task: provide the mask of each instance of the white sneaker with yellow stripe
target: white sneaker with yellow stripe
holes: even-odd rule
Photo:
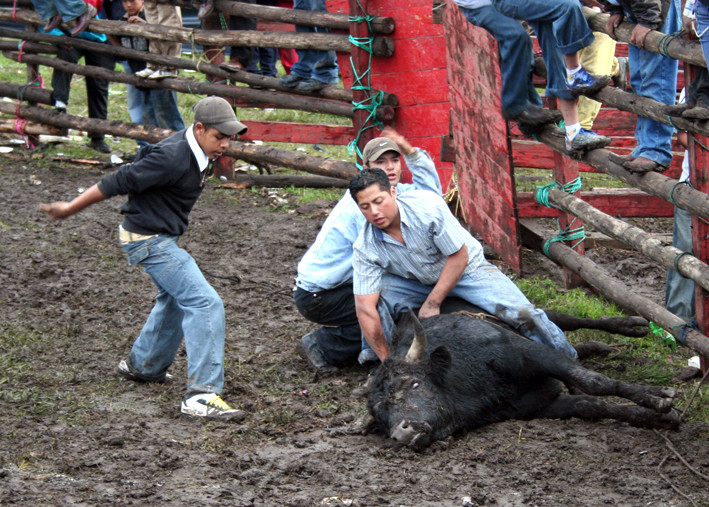
[[[183,401],[181,405],[181,412],[187,415],[201,417],[230,419],[239,418],[243,419],[246,415],[243,411],[233,408],[224,401],[220,396],[215,393],[201,393],[192,396]]]

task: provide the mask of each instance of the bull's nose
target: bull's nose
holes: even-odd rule
[[[391,429],[390,436],[393,439],[407,446],[411,441],[415,439],[418,433],[414,426],[405,419]]]

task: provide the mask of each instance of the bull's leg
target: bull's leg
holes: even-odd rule
[[[599,319],[581,318],[550,310],[545,310],[547,317],[564,331],[571,331],[579,329],[596,329],[612,333],[633,337],[641,337],[646,335],[649,331],[647,320],[639,316],[604,318]]]
[[[676,394],[676,389],[656,386],[648,386],[629,384],[612,379],[602,374],[585,368],[557,351],[531,341],[519,344],[524,350],[524,360],[526,364],[527,371],[547,374],[585,393],[598,396],[607,395],[612,395],[628,399],[644,407],[650,408],[664,414],[671,410],[673,399]]]
[[[637,427],[664,429],[678,429],[680,423],[679,418],[675,413],[661,414],[645,408],[632,405],[620,405],[607,403],[600,399],[584,395],[561,395],[555,400],[537,412],[533,417],[554,418],[566,418],[575,417],[592,420],[606,419],[610,418],[625,422]]]

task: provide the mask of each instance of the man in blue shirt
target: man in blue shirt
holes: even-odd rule
[[[353,264],[353,287],[357,315],[363,334],[382,362],[389,356],[388,329],[392,329],[391,316],[397,317],[408,308],[420,308],[419,317],[424,318],[439,314],[441,304],[448,295],[464,299],[488,312],[514,328],[524,336],[557,349],[576,359],[577,354],[560,329],[548,319],[544,312],[534,307],[512,281],[484,258],[481,245],[460,224],[440,197],[428,192],[412,191],[399,196],[381,170],[363,170],[350,182],[349,191],[367,222],[354,245]],[[381,299],[387,311],[377,309]]]
[[[295,303],[300,313],[308,319],[325,327],[304,335],[298,345],[298,351],[311,366],[321,373],[333,372],[336,366],[359,357],[360,364],[377,358],[368,346],[363,349],[361,333],[357,320],[352,291],[352,246],[366,221],[347,191],[327,218],[313,244],[299,262],[294,294]],[[428,190],[440,196],[442,192],[439,178],[432,160],[425,151],[412,147],[406,139],[388,126],[382,131],[381,136],[368,142],[364,149],[362,159],[364,166],[382,168],[391,185],[401,193],[414,189]],[[400,183],[402,154],[413,176],[413,184]]]

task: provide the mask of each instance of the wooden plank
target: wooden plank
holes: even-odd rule
[[[592,192],[587,191],[573,194],[603,212],[616,217],[672,217],[674,209],[671,203],[655,196],[651,196],[637,189],[616,189],[619,191],[611,191],[614,189],[599,189]],[[522,192],[517,194],[517,205],[520,218],[555,218],[558,214],[558,210],[550,209],[535,202],[533,192]]]
[[[248,128],[247,133],[239,138],[242,140],[259,140],[271,142],[287,142],[303,144],[346,145],[354,138],[356,134],[353,127],[349,126],[333,125],[308,124],[288,122],[244,121]]]

